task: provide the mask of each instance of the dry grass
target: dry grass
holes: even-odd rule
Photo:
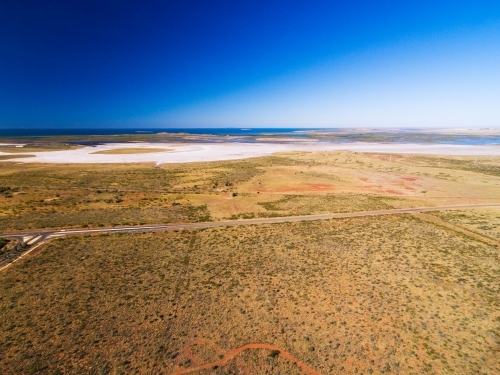
[[[174,205],[180,204],[188,210],[199,210],[201,217],[214,219],[265,217],[441,205],[498,202],[500,198],[498,186],[500,179],[495,174],[499,164],[498,158],[467,159],[368,154],[345,152],[291,153],[275,156],[234,161],[165,165],[154,169],[152,163],[111,165],[54,165],[2,163],[0,170],[0,186],[8,186],[12,191],[0,195],[0,230],[68,226],[91,226],[130,223],[154,223],[168,221],[165,216],[173,216],[185,220],[199,220],[198,216],[169,213]],[[159,210],[159,216],[149,215],[148,210]]]
[[[27,257],[0,274],[0,374],[70,373],[77,374],[168,373],[195,365],[183,349],[197,340],[205,340],[191,347],[192,353],[203,361],[215,361],[230,350],[253,341],[279,346],[320,373],[491,374],[500,373],[500,263],[497,248],[439,225],[402,215],[287,224],[210,229],[195,231],[89,236],[54,241],[34,257]],[[118,225],[215,220],[225,218],[296,215],[423,206],[499,202],[500,158],[417,157],[343,152],[326,153],[294,153],[238,161],[166,165],[154,169],[152,164],[86,165],[0,164],[0,229]],[[201,374],[302,374],[294,364],[267,350],[247,351],[225,365],[196,373]],[[500,238],[500,215],[496,209],[434,213],[446,221],[491,238]]]
[[[0,151],[8,153],[20,153],[39,152],[62,151],[60,150],[76,149],[84,147],[79,145],[61,144],[42,144],[38,145],[34,144],[29,144],[22,147],[12,147],[0,146]]]
[[[36,155],[24,154],[17,154],[15,155],[0,155],[0,160],[6,160],[22,158],[26,158],[35,156]]]
[[[188,221],[207,221],[211,215],[203,204],[194,205],[185,201],[179,206],[173,206],[177,194],[167,194],[173,183],[182,178],[184,171],[177,169],[171,170],[155,169],[148,165],[102,166],[58,166],[36,165],[19,166],[5,163],[4,174],[0,175],[0,185],[10,188],[0,195],[0,230],[70,226],[96,226],[120,224],[154,223]]]
[[[495,374],[500,372],[500,267],[497,249],[409,216],[393,216],[335,220],[331,221],[210,229],[202,231],[150,233],[71,238],[55,241],[36,257],[21,261],[0,275],[0,313],[5,323],[0,326],[0,373],[166,373],[193,365],[182,349],[199,338],[209,344],[195,345],[192,351],[206,362],[220,358],[217,346],[224,352],[250,342],[263,342],[279,346],[322,374],[344,373],[467,374]],[[265,350],[249,351],[219,368],[198,372],[208,374],[302,373],[293,365]]]
[[[500,240],[500,209],[494,208],[490,208],[488,209],[462,210],[441,212],[434,212],[432,213],[445,221],[483,235],[496,240]]]
[[[8,216],[0,217],[0,228],[9,228],[17,230],[41,228],[96,227],[126,225],[160,224],[169,223],[210,221],[210,215],[205,206],[157,206],[155,207],[133,207],[111,208],[88,209],[72,210],[69,208],[56,214],[49,212],[28,212],[15,216]]]
[[[118,149],[113,149],[94,152],[91,153],[94,154],[137,154],[150,153],[167,152],[172,150],[173,149],[163,148],[116,148]]]

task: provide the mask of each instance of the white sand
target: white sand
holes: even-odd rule
[[[34,157],[14,159],[12,161],[24,163],[38,162],[45,163],[131,163],[136,162],[175,163],[226,160],[230,160],[269,155],[279,152],[302,151],[328,151],[345,150],[359,152],[394,153],[407,154],[462,155],[500,156],[500,145],[454,145],[420,144],[346,143],[342,144],[324,143],[318,142],[311,144],[300,142],[293,144],[288,142],[284,144],[265,142],[267,143],[188,143],[182,144],[160,143],[133,143],[134,148],[142,147],[147,148],[166,148],[170,151],[163,152],[139,154],[95,154],[95,152],[122,148],[130,148],[131,143],[123,143],[105,144],[94,147],[86,147],[78,149],[44,152],[30,152]],[[8,155],[8,153],[0,152],[0,155]]]

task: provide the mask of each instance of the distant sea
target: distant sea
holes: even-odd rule
[[[322,136],[318,139],[322,142],[342,143],[359,142],[417,143],[426,144],[486,145],[500,145],[500,135],[459,135],[423,133],[417,129],[413,130],[407,129],[401,132],[390,131],[384,132],[379,131],[362,133],[355,130],[351,133],[346,133],[346,129],[324,128],[49,128],[43,129],[21,128],[10,129],[0,128],[0,138],[28,138],[67,136],[83,137],[88,136],[110,136],[109,140],[98,142],[115,142],[111,136],[115,135],[154,134],[161,133],[222,136],[242,137],[238,139],[232,138],[231,142],[255,142],[255,137],[278,135],[285,136],[289,138],[315,138],[313,131],[322,131]],[[86,141],[80,140],[71,143],[87,144],[88,142],[95,143],[94,141]],[[247,140],[244,136],[250,136]]]
[[[299,136],[304,136],[304,131],[319,130],[324,129],[298,128],[255,128],[251,129],[247,128],[182,128],[140,128],[136,129],[130,128],[94,128],[90,129],[80,128],[59,128],[37,129],[26,128],[6,129],[0,128],[0,137],[35,137],[58,136],[80,136],[103,135],[120,135],[143,134],[153,134],[165,132],[168,133],[184,133],[196,135],[200,135],[205,134],[223,136],[227,135],[232,136],[236,136],[247,135],[256,136],[274,134],[287,134]]]

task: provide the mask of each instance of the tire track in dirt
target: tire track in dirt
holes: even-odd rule
[[[190,281],[189,278],[189,256],[194,246],[196,239],[196,232],[192,232],[187,251],[182,261],[182,264],[180,268],[179,275],[175,285],[174,293],[172,299],[173,305],[171,309],[171,313],[174,318],[177,317],[177,313],[179,308],[179,296],[183,286],[187,287]],[[175,323],[173,319],[167,322],[164,334],[164,339],[169,341],[172,337],[173,326]]]
[[[464,234],[474,239],[488,244],[496,247],[500,247],[500,241],[490,238],[478,233],[443,220],[440,217],[419,212],[420,213],[413,213],[412,215],[423,221],[428,222],[434,224],[438,226],[444,227],[453,231]]]
[[[217,366],[222,366],[246,350],[255,349],[265,349],[274,351],[278,351],[280,355],[287,359],[302,369],[306,373],[310,375],[321,375],[321,374],[300,361],[284,350],[274,345],[262,343],[250,343],[229,351],[224,357],[219,360],[184,369],[174,371],[171,375],[180,375],[211,368]],[[194,356],[191,351],[191,345],[202,343],[205,343],[205,340],[197,340],[184,348],[184,353],[188,358],[193,359],[199,363],[199,358]],[[190,358],[191,355],[194,358]]]

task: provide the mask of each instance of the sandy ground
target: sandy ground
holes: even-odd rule
[[[182,144],[160,143],[134,143],[134,147],[147,149],[154,148],[168,148],[167,152],[121,155],[105,154],[97,154],[97,152],[130,147],[129,143],[115,143],[77,149],[46,152],[29,152],[35,156],[16,160],[16,162],[29,163],[33,162],[52,163],[121,163],[144,162],[169,163],[230,160],[270,155],[279,152],[302,151],[332,151],[343,150],[360,152],[415,154],[456,155],[485,155],[493,156],[500,155],[500,146],[492,145],[449,145],[427,144],[399,144],[365,143],[358,142],[342,144],[322,143],[307,144],[301,143],[292,144],[268,143],[198,143]],[[0,156],[9,154],[0,151]]]

